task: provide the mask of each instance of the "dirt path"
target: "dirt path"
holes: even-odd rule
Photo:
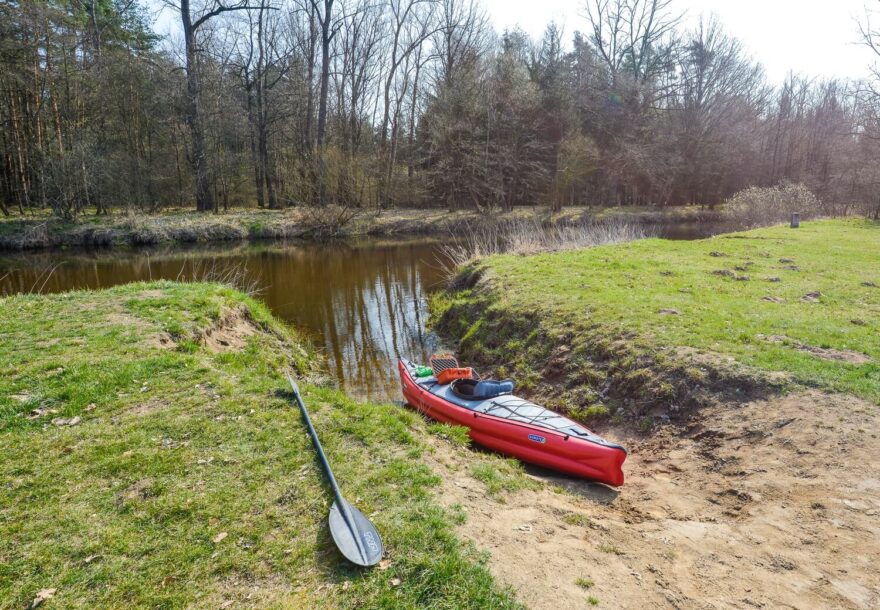
[[[621,438],[631,451],[625,470],[628,480],[620,491],[535,471],[531,473],[546,483],[539,488],[488,498],[483,484],[469,476],[465,464],[475,456],[441,443],[433,464],[443,475],[442,502],[461,505],[468,515],[459,532],[491,555],[490,568],[499,580],[513,587],[529,608],[586,607],[588,595],[597,598],[601,608],[879,608],[880,602],[880,423],[875,406],[850,397],[806,392],[736,406],[720,405],[704,408],[699,421],[684,430],[668,427],[649,439]],[[585,578],[595,583],[586,589],[575,582]]]

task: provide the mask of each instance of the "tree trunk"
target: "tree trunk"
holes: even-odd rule
[[[308,64],[307,69],[307,101],[304,148],[311,153],[314,146],[313,133],[314,103],[314,90],[315,52],[316,41],[315,38],[315,16],[316,10],[313,4],[309,14],[309,51],[307,57]]]
[[[181,0],[181,12],[185,43],[186,57],[186,76],[187,80],[186,121],[191,131],[192,143],[192,162],[196,175],[196,210],[202,212],[209,212],[215,209],[214,199],[211,190],[209,170],[206,154],[203,122],[201,114],[200,93],[200,83],[197,66],[195,31],[191,20],[189,0]]]
[[[332,8],[334,0],[324,0],[324,13],[320,23],[321,27],[321,67],[317,135],[317,148],[319,152],[323,149],[325,139],[330,65],[330,45],[332,38],[331,28]]]
[[[415,134],[416,114],[418,99],[418,90],[420,73],[422,65],[421,52],[421,47],[420,45],[416,59],[416,70],[415,70],[411,102],[409,122],[408,144],[407,157],[407,170],[408,182],[410,190],[410,197],[412,194],[412,185],[414,173],[414,144]]]
[[[256,81],[256,91],[257,111],[259,130],[259,147],[261,171],[266,188],[269,209],[279,209],[274,186],[272,168],[270,164],[268,149],[268,105],[265,98],[267,85],[266,77],[267,69],[265,56],[264,37],[264,31],[265,1],[261,6],[258,16],[258,26],[257,37],[258,51]]]
[[[252,89],[252,85],[246,87],[247,107],[250,131],[250,145],[254,174],[256,195],[258,206],[261,209],[265,207],[262,168],[258,144],[258,132],[259,130],[253,106],[254,105]]]

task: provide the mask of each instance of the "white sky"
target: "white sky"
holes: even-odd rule
[[[747,52],[764,66],[769,82],[780,84],[790,70],[805,76],[855,78],[866,76],[870,65],[875,61],[873,52],[858,43],[859,37],[857,21],[864,19],[866,5],[877,11],[876,22],[880,27],[880,2],[876,0],[673,0],[674,11],[685,13],[684,26],[694,25],[701,15],[717,14],[728,34],[742,41]],[[553,20],[564,27],[564,41],[569,44],[574,30],[586,31],[587,23],[583,13],[583,0],[481,0],[499,34],[506,28],[518,26],[535,38],[541,37],[547,23]],[[177,15],[166,8],[158,18],[155,29],[165,35],[176,31]],[[149,0],[154,7],[160,4],[157,0]]]
[[[747,52],[764,66],[770,83],[779,84],[790,70],[808,76],[859,78],[866,75],[874,56],[868,49],[856,43],[859,38],[857,19],[863,18],[865,4],[880,10],[878,0],[675,0],[673,5],[678,12],[686,12],[685,25],[695,24],[700,15],[717,14],[727,33],[742,41]],[[567,40],[577,30],[586,31],[586,21],[582,14],[583,0],[482,0],[499,33],[517,25],[533,37],[540,36],[549,20],[555,20],[563,26]],[[880,26],[880,14],[876,18]]]

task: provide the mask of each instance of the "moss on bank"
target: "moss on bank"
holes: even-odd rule
[[[290,329],[274,320],[263,305],[218,284],[157,283],[124,285],[110,290],[0,299],[0,537],[0,608],[26,608],[41,590],[54,589],[54,596],[40,607],[371,608],[517,608],[509,594],[498,588],[474,551],[453,536],[453,519],[433,502],[432,489],[439,481],[424,461],[426,425],[418,416],[399,407],[355,402],[336,391],[303,382],[305,397],[336,473],[348,496],[379,526],[389,550],[387,567],[370,571],[357,570],[341,561],[325,528],[329,497],[313,451],[279,372],[287,366],[307,380],[314,371],[314,355]]]
[[[541,395],[554,406],[586,419],[611,413],[650,425],[652,416],[671,415],[698,403],[707,391],[745,396],[798,383],[852,393],[880,403],[880,224],[864,220],[835,220],[807,223],[797,230],[775,227],[688,242],[647,239],[626,244],[524,257],[510,255],[493,257],[463,269],[451,292],[436,297],[432,304],[435,326],[458,343],[459,351],[466,359],[497,366],[499,375],[516,375],[520,385]]]

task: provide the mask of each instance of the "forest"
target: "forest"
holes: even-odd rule
[[[582,7],[583,18],[566,27],[551,22],[539,40],[519,30],[495,32],[479,0],[166,0],[158,6],[138,0],[10,0],[0,3],[0,207],[4,215],[48,212],[63,218],[123,211],[152,213],[183,207],[208,212],[240,207],[341,206],[353,208],[431,207],[488,211],[522,206],[715,205],[747,187],[800,183],[825,202],[850,208],[877,209],[880,193],[880,79],[820,80],[792,73],[782,84],[769,83],[760,66],[714,16],[704,16],[687,28],[673,0],[587,0]],[[159,10],[173,18],[180,34],[162,38],[153,31],[154,13]],[[866,21],[853,33],[880,54],[878,32]]]

